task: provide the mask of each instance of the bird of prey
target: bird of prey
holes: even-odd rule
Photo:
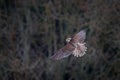
[[[74,55],[76,57],[82,57],[85,53],[86,55],[87,47],[85,46],[85,42],[84,41],[86,37],[86,31],[85,30],[81,30],[80,32],[75,35],[71,38],[67,38],[66,40],[67,44],[56,52],[53,56],[50,57],[50,59],[57,60],[59,60],[67,57],[71,55]]]

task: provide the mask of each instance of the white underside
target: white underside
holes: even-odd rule
[[[76,46],[75,50],[73,51],[73,55],[76,57],[80,57],[84,55],[85,53],[86,55],[87,47],[86,48],[85,43],[77,43]]]
[[[76,46],[76,47],[72,54],[76,57],[82,57],[85,53],[86,55],[87,47],[85,45],[85,43],[79,43],[79,42],[75,44]],[[68,44],[70,42],[71,38],[67,38],[66,41]]]

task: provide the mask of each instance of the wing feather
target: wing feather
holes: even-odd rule
[[[75,47],[68,43],[69,44],[67,44],[62,48],[56,52],[53,56],[50,57],[50,59],[57,60],[67,57],[72,54],[73,50],[74,52]]]
[[[80,42],[80,43],[84,42],[84,41],[86,37],[86,31],[84,30],[82,30],[74,36],[71,41],[75,43]]]

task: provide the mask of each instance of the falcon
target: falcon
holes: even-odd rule
[[[87,47],[85,45],[86,43],[84,41],[86,37],[86,31],[85,30],[81,30],[80,32],[75,35],[71,38],[67,38],[66,40],[67,44],[56,52],[53,56],[50,57],[50,59],[57,60],[59,60],[67,57],[71,55],[75,56],[76,57],[82,57],[85,53],[86,55]]]

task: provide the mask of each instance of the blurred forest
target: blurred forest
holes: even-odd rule
[[[0,0],[0,80],[120,80],[120,0]],[[66,44],[65,39],[72,36],[82,29],[87,29],[87,34],[86,41],[88,49],[87,54],[80,58],[78,58],[71,56],[67,58],[60,60],[56,61],[52,61],[48,58],[56,51],[62,47]]]

